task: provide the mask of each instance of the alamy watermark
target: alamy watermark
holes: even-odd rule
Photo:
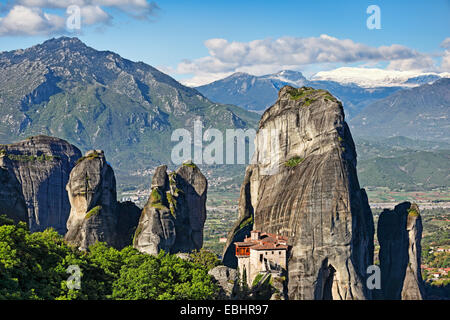
[[[66,10],[67,17],[66,22],[66,26],[67,30],[71,31],[80,30],[81,28],[81,10],[79,6],[75,5],[70,5]]]
[[[279,136],[280,130],[276,129],[260,129],[257,134],[256,130],[252,129],[226,129],[225,134],[220,130],[213,128],[209,128],[203,132],[203,124],[201,120],[194,120],[193,134],[188,130],[183,128],[177,129],[171,134],[171,141],[178,143],[172,148],[171,155],[172,163],[178,165],[190,160],[197,164],[205,164],[209,165],[218,164],[258,164],[262,170],[260,174],[267,175],[274,174],[278,172],[280,161],[280,145]]]
[[[81,275],[82,275],[80,267],[77,265],[71,265],[67,268],[66,273],[70,274],[70,275],[66,282],[67,288],[70,290],[80,290],[81,288]]]
[[[381,271],[379,266],[377,265],[371,265],[367,268],[366,273],[371,276],[369,276],[366,281],[366,285],[369,290],[380,289],[381,289]]]
[[[371,30],[376,29],[381,29],[381,10],[379,6],[377,5],[371,5],[367,7],[366,12],[366,13],[371,15],[367,18],[366,24],[367,28]]]

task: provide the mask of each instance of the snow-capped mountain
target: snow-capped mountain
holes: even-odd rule
[[[280,82],[294,86],[299,87],[306,85],[308,81],[303,75],[301,72],[289,70],[283,70],[277,73],[271,74],[270,74],[259,77],[259,78],[263,80],[266,79],[271,81],[275,83],[276,82]]]
[[[326,89],[343,102],[347,118],[351,118],[367,105],[375,100],[387,97],[390,94],[402,88],[393,86],[376,88],[363,88],[354,84],[343,84],[333,81],[310,81],[304,77],[301,72],[288,70],[284,70],[277,73],[260,76],[256,76],[241,72],[233,74],[223,79],[195,88],[211,100],[217,102],[236,105],[251,111],[262,112],[276,101],[278,95],[278,91],[285,85],[290,85],[296,87],[308,86],[318,89]]]
[[[405,71],[387,70],[374,68],[343,67],[332,70],[319,72],[310,78],[311,80],[334,81],[344,85],[355,84],[363,88],[386,87],[415,87],[427,83],[431,83],[441,78],[450,78],[450,73],[441,73],[410,71]]]
[[[284,86],[288,85],[300,87],[308,84],[308,81],[301,72],[286,70],[277,73],[260,76],[256,76],[241,72],[235,73],[225,78],[206,85],[195,88],[200,92],[214,101],[223,101],[223,103],[237,105],[252,111],[263,111],[277,100],[278,91]]]

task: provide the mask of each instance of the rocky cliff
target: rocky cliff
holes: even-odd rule
[[[152,180],[150,197],[142,212],[134,240],[134,247],[140,251],[150,254],[157,254],[161,249],[169,253],[187,252],[200,249],[203,245],[203,229],[206,217],[207,180],[195,164],[188,162],[169,175],[167,173],[167,166],[160,166],[156,170]]]
[[[131,203],[125,204],[120,204],[117,202],[115,174],[113,170],[106,160],[103,151],[99,150],[93,150],[86,153],[84,157],[80,158],[77,164],[70,174],[70,179],[66,188],[68,193],[71,206],[70,216],[67,222],[67,232],[64,238],[69,242],[76,245],[82,250],[86,250],[89,246],[98,242],[105,242],[117,248],[121,248],[131,243],[131,236],[137,223],[139,210],[136,210]]]
[[[81,153],[76,147],[61,139],[45,136],[35,136],[21,142],[8,145],[0,145],[0,211],[16,212],[16,218],[22,220],[24,204],[27,210],[26,219],[32,232],[42,231],[49,227],[53,227],[63,235],[66,231],[66,224],[70,211],[70,205],[67,193],[65,189],[71,171],[77,159],[81,157]]]
[[[421,263],[421,250],[422,224],[419,209],[417,205],[406,202],[396,206],[393,210],[384,210],[379,217],[377,232],[378,239],[380,246],[379,256],[381,273],[381,291],[384,299],[422,300],[424,290],[420,267]]]
[[[299,89],[287,86],[280,90],[277,102],[262,115],[256,137],[253,164],[247,168],[239,205],[240,217],[230,233],[224,255],[224,264],[236,265],[234,255],[230,254],[238,237],[244,236],[242,230],[252,225],[254,230],[287,236],[291,247],[288,263],[288,299],[365,299],[371,296],[365,286],[366,268],[373,263],[373,220],[365,191],[360,188],[356,171],[356,155],[354,143],[345,119],[342,104],[326,91],[304,87]]]
[[[0,157],[0,215],[5,215],[10,218],[14,220],[15,223],[22,221],[28,223],[28,213],[25,201],[23,196],[21,187],[15,176],[6,169],[2,168],[8,160],[8,159],[4,157]]]

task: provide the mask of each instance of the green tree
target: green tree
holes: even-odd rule
[[[221,264],[221,262],[218,258],[216,254],[210,251],[203,248],[199,250],[195,250],[189,255],[193,263],[206,268],[208,271]]]
[[[195,262],[187,261],[172,255],[161,252],[157,257],[144,254],[129,246],[119,251],[101,242],[91,246],[87,252],[80,251],[76,248],[67,244],[55,230],[49,229],[42,232],[30,233],[25,223],[16,224],[4,216],[0,216],[0,299],[38,299],[47,300],[56,299],[61,300],[82,299],[212,299],[216,297],[218,289],[207,272],[209,267],[217,263],[209,253],[194,254],[199,260]],[[81,290],[69,289],[66,283],[70,275],[67,270],[70,265],[77,265],[81,271]]]
[[[169,255],[162,251],[157,257],[153,256],[141,255],[132,256],[122,268],[120,272],[120,278],[114,283],[113,296],[114,299],[149,300],[163,300],[186,299],[212,299],[216,297],[218,289],[212,282],[207,270],[189,261],[184,260],[174,255]]]

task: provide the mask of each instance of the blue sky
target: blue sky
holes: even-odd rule
[[[446,51],[441,46],[444,40],[450,37],[450,0],[420,1],[273,1],[253,0],[241,1],[227,0],[202,1],[198,0],[184,1],[167,0],[156,1],[159,10],[150,5],[150,0],[60,0],[56,6],[54,0],[1,0],[0,25],[0,51],[29,47],[52,37],[65,34],[77,36],[88,45],[100,50],[111,50],[133,61],[142,61],[159,68],[180,80],[195,78],[202,83],[236,71],[263,73],[286,67],[312,73],[320,70],[349,65],[357,65],[394,68],[406,70],[416,68],[426,71],[450,71],[442,67]],[[91,9],[90,24],[82,23],[80,32],[68,33],[56,17],[65,18],[65,8],[72,3],[78,3],[82,7],[99,8],[94,15]],[[381,29],[369,30],[365,23],[369,16],[366,12],[368,5],[377,5],[381,12]],[[302,51],[305,46],[318,49],[307,53],[307,57],[298,56],[295,50]],[[35,19],[53,14],[56,18],[45,24]],[[25,8],[20,15],[15,10],[18,6]],[[278,54],[284,57],[278,61],[272,56]],[[259,57],[258,62],[249,61],[252,57]],[[284,44],[286,48],[281,51],[276,47]],[[322,52],[323,58],[315,60],[314,55],[318,57]],[[219,41],[204,42],[211,39],[224,39]],[[288,44],[282,41],[278,39],[289,39]],[[261,39],[265,43],[253,43]],[[340,52],[334,57],[333,50]],[[140,17],[136,12],[145,12]],[[353,43],[344,43],[347,38]],[[391,50],[379,49],[384,46]],[[392,46],[401,45],[401,49]]]

